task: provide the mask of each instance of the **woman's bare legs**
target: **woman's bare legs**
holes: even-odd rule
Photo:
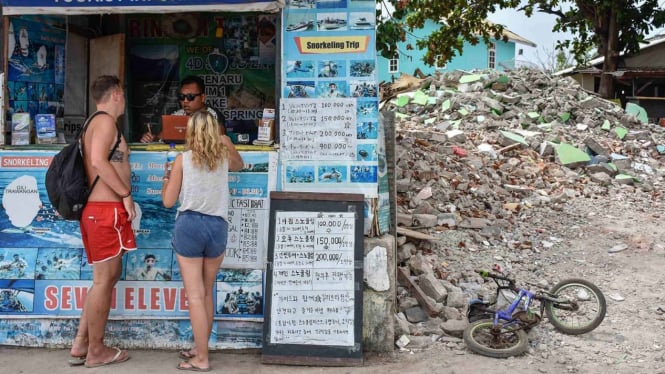
[[[218,270],[221,265],[221,261],[223,261],[224,255],[222,255],[222,260],[220,260],[220,265],[211,264],[211,268],[216,266],[216,270],[211,272],[207,275],[209,278],[204,280],[204,284],[210,286],[209,289],[206,289],[205,300],[205,304],[208,320],[208,335],[210,335],[213,327],[214,321],[215,306],[213,300],[213,288],[216,278]],[[188,350],[186,355],[190,357],[197,356],[197,350],[195,344],[191,349]],[[217,261],[217,259],[206,259],[212,261]],[[204,279],[206,275],[204,272]]]
[[[194,337],[194,347],[189,352],[195,356],[189,359],[187,363],[181,363],[181,367],[189,367],[189,364],[201,368],[209,368],[208,344],[212,329],[214,312],[213,297],[212,293],[216,276],[222,262],[224,255],[214,258],[189,258],[177,255],[178,263],[180,268],[188,302],[190,320]]]

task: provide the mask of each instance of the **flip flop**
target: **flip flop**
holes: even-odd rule
[[[187,371],[202,372],[207,372],[211,371],[211,367],[203,368],[198,367],[191,363],[187,361],[184,361],[179,363],[176,367],[179,370]],[[185,367],[181,365],[185,364],[189,365],[189,367]]]
[[[196,356],[190,353],[191,349],[186,349],[188,350],[183,350],[179,351],[179,357],[185,360],[188,360]]]
[[[86,356],[84,355],[82,356],[77,356],[79,357],[73,356],[68,360],[68,364],[71,366],[79,366],[84,365],[86,360]]]
[[[96,364],[90,364],[84,363],[85,368],[92,368],[110,365],[118,363],[124,362],[130,359],[130,357],[128,353],[125,357],[121,358],[120,357],[123,351],[119,348],[115,347],[112,347],[117,351],[113,358],[109,361],[104,362]]]

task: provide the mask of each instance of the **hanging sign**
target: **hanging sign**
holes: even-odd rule
[[[116,13],[156,13],[173,12],[222,11],[246,12],[255,11],[275,12],[284,7],[284,0],[256,0],[252,1],[234,0],[0,0],[3,15],[52,14],[93,14]]]

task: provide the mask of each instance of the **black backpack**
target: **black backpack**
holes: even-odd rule
[[[90,116],[77,134],[76,139],[67,145],[53,157],[45,176],[45,185],[49,200],[60,216],[66,220],[80,220],[83,208],[87,202],[89,196],[98,181],[99,176],[96,177],[92,185],[88,188],[88,181],[83,161],[81,139],[92,119],[99,114],[107,114],[99,110]],[[116,142],[108,157],[110,159],[120,143],[121,135],[118,130]]]

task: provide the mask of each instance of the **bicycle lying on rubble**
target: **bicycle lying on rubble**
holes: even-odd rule
[[[498,287],[496,291],[497,300],[505,289],[515,294],[510,303],[505,309],[494,310],[489,302],[478,300],[472,301],[469,306],[468,317],[470,323],[464,331],[463,338],[468,348],[479,354],[496,358],[502,358],[524,354],[528,349],[527,331],[539,323],[544,311],[553,326],[561,332],[572,335],[587,333],[599,326],[606,314],[606,301],[600,289],[592,283],[582,279],[567,279],[558,283],[549,291],[540,290],[533,292],[517,287],[514,279],[488,271],[476,270],[483,278],[492,278]],[[532,306],[533,300],[540,301],[539,314]]]

